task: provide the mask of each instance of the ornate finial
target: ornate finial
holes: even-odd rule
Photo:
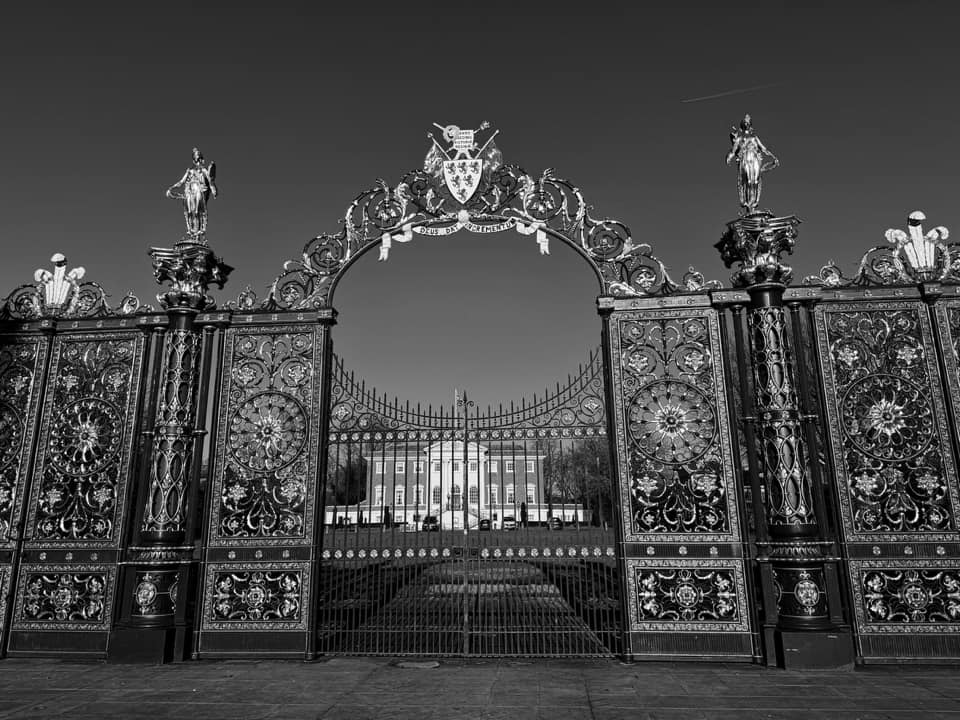
[[[950,233],[946,227],[938,226],[927,232],[923,232],[922,223],[926,218],[923,212],[915,211],[909,215],[907,230],[888,229],[884,235],[889,245],[870,248],[863,254],[856,273],[851,277],[845,276],[842,271],[832,260],[822,267],[818,275],[805,277],[804,283],[834,288],[856,286],[892,286],[934,281],[960,285],[960,259],[955,251],[955,245],[946,245]]]
[[[41,304],[40,313],[45,316],[56,315],[68,315],[79,298],[80,286],[80,281],[86,273],[85,268],[79,267],[66,271],[67,259],[62,253],[56,253],[50,258],[55,267],[52,272],[46,269],[40,268],[35,271],[34,277],[41,292]]]
[[[764,145],[753,129],[750,115],[746,114],[739,127],[733,127],[730,136],[732,146],[726,157],[727,164],[736,159],[739,165],[738,180],[738,189],[742,215],[756,212],[760,197],[762,173],[778,167],[779,161]]]
[[[440,131],[443,139],[449,145],[445,150],[434,135],[427,134],[433,143],[424,161],[424,171],[438,178],[442,176],[451,195],[461,204],[467,203],[476,191],[482,178],[489,178],[490,174],[502,165],[502,155],[493,141],[499,130],[493,132],[482,146],[478,146],[475,137],[478,133],[490,128],[490,123],[484,120],[477,129],[462,129],[458,126],[434,124]]]
[[[741,267],[731,277],[734,287],[748,287],[767,284],[788,285],[792,277],[792,268],[781,261],[781,253],[792,254],[798,232],[799,219],[794,216],[776,217],[767,212],[755,212],[727,224],[727,228],[722,238],[715,246],[720,252],[726,268],[738,263]]]
[[[950,253],[943,241],[950,237],[947,227],[939,226],[924,234],[922,224],[926,217],[922,211],[913,211],[908,218],[908,232],[897,229],[888,229],[885,234],[886,240],[896,248],[894,251],[906,259],[905,269],[914,279],[922,282],[942,279],[950,269]]]
[[[205,245],[200,243],[178,243],[175,249],[152,248],[149,252],[153,260],[154,275],[158,283],[171,282],[170,290],[158,294],[157,298],[163,308],[168,309],[179,308],[187,310],[202,311],[214,308],[216,303],[207,294],[208,285],[215,284],[222,289],[233,268],[225,263]]]
[[[212,161],[205,167],[202,154],[196,147],[192,151],[193,165],[187,168],[182,178],[165,192],[167,197],[182,200],[187,232],[183,241],[202,244],[206,242],[205,235],[207,224],[207,203],[211,196],[216,198],[218,190],[215,183],[216,167]]]

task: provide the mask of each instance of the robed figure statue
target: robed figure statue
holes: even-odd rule
[[[193,148],[193,165],[186,170],[182,178],[165,192],[167,197],[182,200],[188,236],[194,241],[202,241],[207,225],[207,203],[211,196],[217,197],[215,178],[216,169],[215,163],[210,162],[208,166],[204,166],[202,154],[197,148]]]
[[[727,165],[735,159],[739,162],[738,187],[740,204],[747,214],[755,212],[760,199],[762,173],[778,167],[779,161],[764,145],[754,132],[749,114],[746,114],[738,129],[734,127],[730,135],[732,147],[726,158]]]

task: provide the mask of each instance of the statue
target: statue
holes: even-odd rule
[[[165,192],[167,197],[182,200],[187,230],[187,237],[194,242],[203,242],[207,223],[207,203],[211,196],[217,197],[217,188],[215,182],[215,163],[210,162],[208,166],[204,166],[202,154],[197,148],[193,148],[193,166],[187,168],[182,178]]]
[[[738,129],[734,127],[730,135],[732,147],[726,158],[727,165],[735,158],[739,164],[738,187],[740,204],[747,214],[755,212],[760,199],[762,173],[778,167],[779,161],[764,145],[754,132],[749,114],[746,114]]]

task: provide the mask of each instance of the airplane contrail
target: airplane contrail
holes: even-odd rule
[[[731,95],[745,93],[777,86],[783,83],[769,83],[750,87],[730,90],[710,95],[686,99],[682,99],[680,103],[689,103],[713,99]]]

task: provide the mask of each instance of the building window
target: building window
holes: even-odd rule
[[[498,501],[498,489],[496,485],[489,486],[489,505],[496,505]]]
[[[514,471],[514,462],[512,461],[505,461],[505,472],[508,473],[513,473]]]
[[[417,461],[415,464],[415,470],[416,474],[422,474],[424,471],[424,462],[422,461]]]
[[[441,489],[438,485],[432,488],[432,503],[438,506],[441,502],[442,497],[441,493]]]
[[[461,509],[461,489],[459,485],[454,484],[452,487],[451,500],[451,509],[457,510]]]
[[[478,468],[478,464],[477,461],[469,461],[469,472],[473,472],[473,473],[477,472]]]
[[[375,493],[375,497],[374,504],[377,505],[382,505],[383,499],[383,485],[377,485],[374,489]]]
[[[506,492],[506,500],[507,504],[515,504],[515,498],[514,485],[507,485]]]
[[[531,460],[526,460],[526,473],[531,474],[535,472],[535,461]]]
[[[419,506],[422,502],[424,486],[418,483],[415,488],[415,497],[414,501],[415,505]]]
[[[536,502],[536,485],[527,485],[527,489],[526,500],[528,504],[532,504]]]
[[[384,468],[384,463],[381,461],[377,461],[375,464],[375,473],[381,475],[383,474]]]
[[[498,474],[498,461],[490,461],[488,464],[490,474]]]
[[[436,461],[432,463],[432,471],[435,473],[440,473],[441,471],[441,463],[438,461]]]
[[[395,487],[395,505],[400,506],[404,505],[405,493],[405,487]]]
[[[479,490],[477,486],[470,486],[468,492],[469,502],[475,505],[479,504]]]
[[[401,475],[406,473],[406,463],[399,461],[395,463],[395,474]]]
[[[452,466],[453,464],[453,473],[457,473],[461,472],[461,465],[460,461],[453,461]]]

